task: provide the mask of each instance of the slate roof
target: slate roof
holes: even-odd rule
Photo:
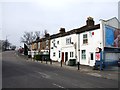
[[[100,29],[100,24],[96,24],[98,25],[88,26],[86,25],[82,27],[75,29],[71,30],[61,34],[61,33],[54,34],[50,36],[50,39],[52,39],[65,36],[73,34],[78,34],[82,33],[86,31],[91,31],[96,29]]]

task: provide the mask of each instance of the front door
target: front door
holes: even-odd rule
[[[64,62],[64,52],[62,52],[62,62]]]
[[[68,59],[68,52],[65,52],[65,63]]]
[[[89,64],[90,66],[94,66],[95,64],[95,60],[94,53],[92,52],[90,52]]]

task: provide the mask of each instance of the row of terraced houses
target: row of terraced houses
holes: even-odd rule
[[[103,20],[101,19],[98,24],[95,25],[94,19],[92,17],[88,17],[86,21],[86,25],[79,28],[74,29],[69,31],[66,31],[65,28],[60,28],[59,33],[54,34],[52,35],[46,34],[44,38],[41,38],[29,44],[29,49],[30,47],[31,52],[34,51],[43,52],[47,52],[50,54],[50,58],[52,61],[56,61],[60,62],[61,61],[65,63],[66,63],[71,59],[75,59],[77,64],[78,61],[81,65],[83,65],[94,66],[96,60],[104,60],[107,64],[116,62],[120,57],[120,23],[116,17],[112,18],[108,20]],[[99,49],[101,51],[102,55],[99,53]]]

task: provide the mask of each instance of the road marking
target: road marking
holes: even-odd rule
[[[97,73],[87,73],[87,74],[98,77],[101,77],[101,75]]]
[[[35,71],[35,72],[40,74],[43,78],[50,78],[50,76],[46,74],[41,72]]]
[[[53,83],[53,85],[58,87],[61,88],[66,88],[57,84]]]

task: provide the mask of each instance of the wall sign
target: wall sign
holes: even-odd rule
[[[96,53],[96,60],[100,61],[100,53]]]
[[[110,26],[105,25],[105,47],[120,47],[120,29],[117,29]]]

